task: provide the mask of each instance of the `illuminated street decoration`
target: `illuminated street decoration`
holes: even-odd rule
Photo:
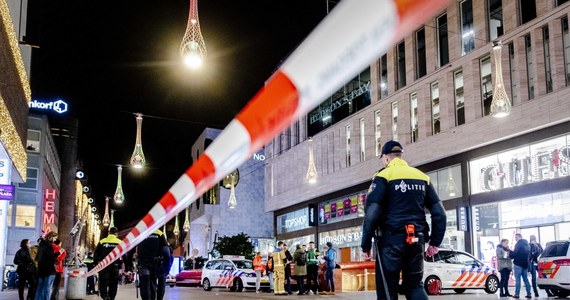
[[[228,207],[232,209],[237,207],[237,200],[235,196],[235,177],[232,173],[231,177],[230,196],[228,202]]]
[[[496,69],[495,74],[495,86],[493,90],[493,97],[490,110],[493,117],[497,118],[501,118],[509,115],[511,111],[511,103],[505,90],[503,82],[502,73],[501,46],[501,42],[495,42],[493,48],[493,54],[494,56]]]
[[[142,120],[143,122],[142,114],[138,113],[134,115],[136,115],[136,125],[137,123],[136,138],[135,147],[130,160],[131,166],[137,169],[143,168],[145,165],[146,161],[143,150],[142,145],[141,138]]]
[[[104,227],[108,227],[109,226],[111,222],[110,223],[109,210],[109,197],[105,197],[105,206],[104,215],[102,221],[102,223]]]
[[[173,234],[176,236],[178,236],[180,232],[179,226],[178,215],[178,213],[175,218],[175,225],[173,230]]]
[[[110,212],[111,213],[110,224],[109,226],[111,227],[115,227],[114,219],[114,215],[115,209],[111,209]]]
[[[318,175],[316,168],[314,159],[313,146],[313,140],[311,136],[308,141],[309,141],[309,164],[308,169],[306,175],[308,182],[312,184],[316,183],[316,182]]]
[[[182,41],[180,50],[183,61],[189,68],[199,68],[203,63],[207,55],[206,46],[200,30],[200,25],[198,15],[198,0],[190,0],[190,6],[189,17],[185,34]]]
[[[125,199],[125,198],[122,187],[122,167],[123,166],[119,165],[117,167],[118,174],[117,181],[117,185],[115,193],[113,198],[116,204],[122,204]]]
[[[183,226],[183,230],[186,232],[188,232],[190,228],[189,215],[189,208],[187,207],[185,211],[185,220]]]

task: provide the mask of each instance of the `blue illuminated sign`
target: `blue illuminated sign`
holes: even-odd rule
[[[52,110],[60,114],[66,112],[68,109],[68,104],[64,101],[60,99],[57,99],[59,100],[48,102],[41,102],[36,100],[32,100],[29,104],[30,108],[42,110]]]

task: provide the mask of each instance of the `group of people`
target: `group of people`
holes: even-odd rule
[[[516,243],[512,251],[509,247],[509,239],[502,239],[500,245],[496,247],[496,252],[498,265],[498,269],[500,273],[500,297],[507,297],[520,298],[521,280],[524,282],[526,291],[526,298],[532,298],[531,287],[534,292],[535,297],[539,297],[536,280],[537,276],[538,262],[538,258],[543,251],[543,247],[538,242],[535,235],[530,235],[530,242],[523,238],[521,234],[515,234],[515,239]],[[508,289],[508,285],[511,271],[514,271],[515,283],[515,294],[511,295]],[[531,282],[529,283],[527,274],[531,272]],[[547,289],[546,291],[549,297],[554,295]]]
[[[31,246],[29,239],[22,240],[20,244],[20,248],[16,253],[14,259],[14,263],[17,267],[16,271],[18,275],[18,291],[19,299],[36,300],[57,300],[59,296],[59,288],[61,284],[61,276],[64,270],[63,267],[66,256],[66,251],[62,246],[57,233],[52,231],[46,234],[46,236],[38,239],[38,245]],[[24,298],[24,293],[26,285],[28,286],[28,293],[26,298]]]
[[[334,295],[335,291],[333,274],[336,263],[336,253],[331,242],[327,242],[327,248],[324,255],[321,258],[320,253],[312,240],[308,246],[298,244],[292,256],[285,243],[279,241],[275,250],[269,254],[266,262],[264,263],[260,252],[257,252],[253,262],[254,271],[256,272],[256,292],[261,293],[260,286],[261,278],[265,272],[269,276],[270,292],[275,292],[275,295],[289,295],[293,294],[291,283],[291,265],[293,262],[293,275],[298,287],[298,295],[318,294],[325,295]],[[323,285],[319,285],[319,270],[321,266],[325,274],[326,279]],[[324,263],[319,262],[324,259]]]
[[[165,235],[160,230],[156,230],[138,245],[134,257],[137,262],[136,267],[139,279],[139,287],[142,300],[162,300],[165,292],[166,276],[169,272],[173,259],[172,254],[172,250],[166,239]],[[117,294],[120,277],[119,273],[123,263],[122,259],[118,259],[99,272],[99,294],[102,299],[107,300],[114,300]],[[110,227],[108,236],[101,240],[95,250],[92,264],[96,265],[106,257],[121,241],[116,235],[118,230],[114,227]]]

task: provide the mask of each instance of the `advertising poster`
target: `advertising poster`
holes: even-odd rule
[[[344,214],[343,202],[344,201],[340,200],[338,201],[337,202],[337,217],[342,217]]]
[[[331,218],[331,206],[330,204],[326,204],[325,207],[325,219],[328,220]]]
[[[330,216],[331,220],[332,218],[336,218],[337,204],[338,203],[334,202],[330,204],[331,208]]]
[[[358,213],[358,196],[352,196],[354,197],[350,198],[351,209],[351,213],[355,214]]]

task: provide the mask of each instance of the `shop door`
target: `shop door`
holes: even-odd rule
[[[543,247],[549,242],[556,240],[555,235],[554,225],[549,225],[547,226],[542,226],[523,228],[522,227],[520,231],[524,239],[530,240],[530,235],[535,235],[538,241]]]

